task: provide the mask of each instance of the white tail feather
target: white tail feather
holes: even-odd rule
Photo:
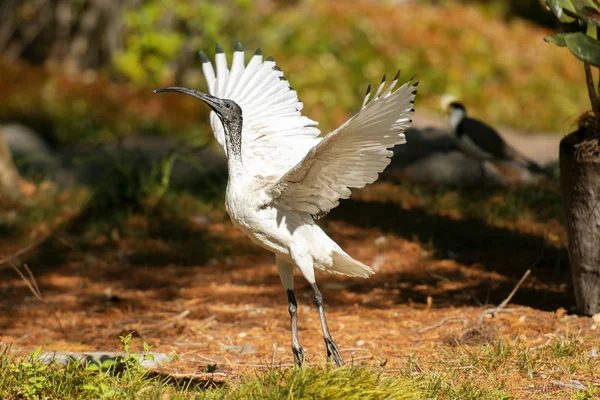
[[[342,252],[333,250],[335,251],[332,252],[333,264],[327,271],[344,275],[352,277],[358,277],[367,278],[374,273],[372,268],[352,258],[348,255]]]

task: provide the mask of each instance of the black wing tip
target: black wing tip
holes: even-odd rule
[[[261,49],[259,48],[255,51],[254,55],[257,56],[262,56],[262,54],[263,54]]]
[[[286,79],[285,76],[281,75],[283,76],[279,76],[280,81],[287,81],[287,77]]]
[[[415,102],[415,101],[413,98],[411,101],[410,99],[410,104],[414,104]]]
[[[381,83],[384,83],[386,80],[386,75],[384,74],[382,78]]]
[[[202,63],[206,63],[209,62],[209,58],[208,57],[204,51],[199,51],[199,56]]]
[[[371,84],[369,84],[366,91],[365,96],[370,94],[371,90]]]
[[[413,108],[411,108],[410,112],[413,113],[415,112],[415,109]]]
[[[291,86],[289,86],[289,90],[291,91],[295,91],[295,89]]]
[[[416,90],[413,90],[412,94],[415,95],[418,93],[418,90],[414,89]]]
[[[267,61],[275,62],[273,61],[275,61],[273,56],[269,56],[266,60]]]
[[[224,51],[222,47],[218,44],[215,45],[215,50],[217,54],[222,53],[224,53]]]
[[[235,51],[238,52],[242,52],[244,49],[242,44],[239,40],[235,42]]]
[[[401,71],[399,70],[398,70],[394,78],[394,82],[395,81],[399,80]]]
[[[413,86],[413,87],[417,87],[419,85],[420,81],[418,81],[414,83]]]
[[[281,68],[280,67],[276,65],[276,66],[273,67],[273,70],[277,71],[281,71]]]

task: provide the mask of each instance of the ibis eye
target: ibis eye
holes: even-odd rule
[[[228,109],[232,107],[231,106],[230,103],[225,103],[225,107]]]

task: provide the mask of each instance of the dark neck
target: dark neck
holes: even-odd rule
[[[225,132],[225,137],[227,152],[229,171],[230,175],[239,173],[243,167],[242,158],[242,130],[243,120],[241,116],[227,122],[222,121]]]

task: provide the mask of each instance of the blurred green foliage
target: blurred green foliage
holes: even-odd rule
[[[117,71],[141,85],[156,84],[166,79],[173,68],[173,62],[182,56],[188,57],[216,38],[234,27],[236,19],[234,15],[243,15],[249,3],[241,0],[221,3],[207,0],[203,0],[191,2],[183,0],[169,0],[165,1],[149,0],[134,9],[127,10],[125,17],[125,49],[114,56],[113,64]]]
[[[236,0],[210,1],[164,0],[145,0],[134,9],[124,7],[123,48],[115,53],[103,73],[93,75],[93,79],[79,79],[57,70],[52,72],[18,67],[7,75],[4,71],[11,68],[0,61],[0,85],[8,89],[0,100],[0,120],[21,119],[42,126],[56,142],[74,142],[86,137],[97,141],[130,134],[199,134],[210,137],[206,116],[207,110],[192,99],[154,98],[149,91],[158,86],[176,84],[205,89],[197,52],[203,50],[210,54],[215,43],[221,43],[228,53],[236,40],[241,40],[249,52],[260,46],[267,56],[272,54],[305,104],[304,114],[320,122],[323,131],[334,128],[357,110],[367,84],[377,83],[383,74],[392,75],[401,67],[405,80],[416,74],[421,83],[416,109],[438,112],[440,96],[449,93],[459,97],[468,105],[471,113],[492,123],[532,131],[566,132],[573,124],[574,118],[587,109],[583,69],[577,61],[543,43],[548,30],[519,18],[506,19],[505,11],[498,11],[502,2],[413,2],[401,4],[363,0],[322,2],[312,0],[279,2]]]

